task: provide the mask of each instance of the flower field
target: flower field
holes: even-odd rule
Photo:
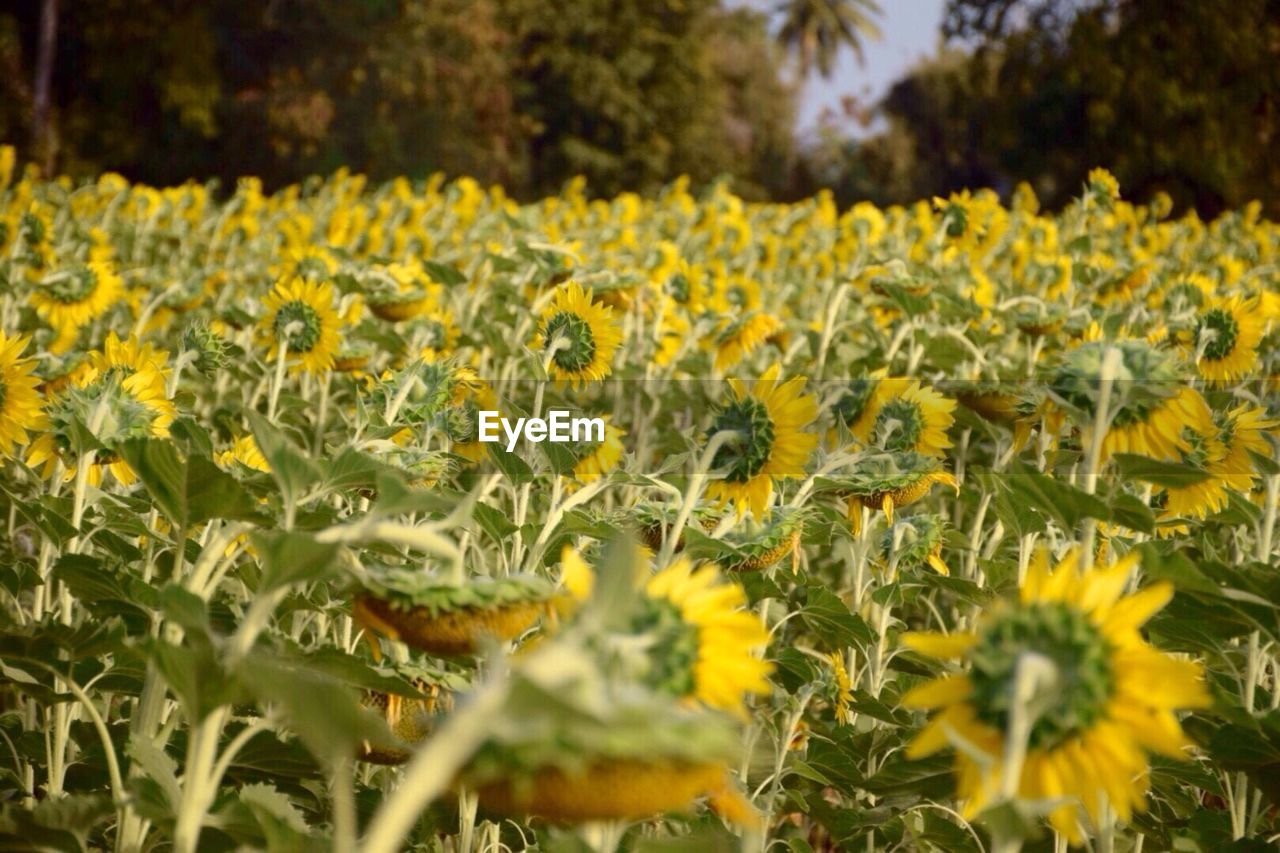
[[[1280,836],[1280,347],[1280,227],[1248,207],[1207,223],[1166,203],[1132,204],[1100,168],[1065,210],[1046,214],[1024,186],[1006,202],[977,189],[903,208],[837,207],[824,195],[793,204],[748,204],[723,185],[593,200],[573,181],[558,196],[523,205],[467,179],[370,184],[346,172],[267,195],[253,178],[226,192],[195,184],[156,189],[105,174],[92,183],[40,179],[0,148],[0,550],[0,847],[47,850],[792,850],[1269,850]],[[567,442],[538,436],[535,422],[556,411],[604,423]],[[492,442],[481,428],[488,414],[527,428]]]

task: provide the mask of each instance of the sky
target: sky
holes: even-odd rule
[[[937,45],[945,0],[878,0],[883,13],[878,20],[883,35],[879,41],[868,41],[864,46],[865,63],[860,66],[851,50],[843,50],[830,80],[823,80],[815,71],[802,92],[798,126],[802,134],[814,130],[823,111],[829,108],[839,115],[841,97],[853,94],[861,104],[870,105],[884,95],[892,84],[919,59],[933,53]],[[857,134],[858,127],[849,127],[850,132]]]

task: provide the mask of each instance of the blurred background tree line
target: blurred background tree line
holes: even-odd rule
[[[1007,193],[1024,179],[1052,206],[1076,193],[1090,167],[1103,164],[1115,170],[1128,197],[1144,198],[1159,190],[1208,216],[1258,197],[1280,218],[1280,0],[948,0],[938,53],[900,79],[869,113],[871,132],[852,134],[834,123],[805,139],[795,133],[798,92],[805,75],[831,75],[836,55],[876,36],[876,0],[777,0],[776,5],[728,0],[198,0],[21,0],[0,12],[0,140],[16,144],[27,158],[77,176],[110,169],[153,184],[257,174],[272,188],[345,165],[376,179],[441,171],[501,183],[519,198],[554,192],[573,174],[585,174],[594,193],[650,189],[682,173],[700,182],[728,175],[747,197],[796,198],[826,185],[845,203],[865,198],[885,205],[982,185]]]

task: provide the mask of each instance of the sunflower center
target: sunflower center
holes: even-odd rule
[[[1,376],[0,379],[0,412],[3,412],[5,403],[7,399],[7,384]]]
[[[916,404],[902,400],[893,400],[885,405],[877,416],[874,433],[875,439],[879,446],[890,451],[907,451],[915,448],[925,426],[921,411]]]
[[[712,465],[713,469],[728,468],[727,481],[738,483],[745,482],[762,470],[769,460],[775,437],[774,426],[764,403],[750,396],[730,403],[719,413],[708,433],[708,438],[721,431],[729,431],[735,434],[717,451]]]
[[[1236,321],[1229,312],[1219,308],[1208,311],[1197,328],[1196,341],[1198,346],[1206,333],[1211,335],[1204,347],[1204,358],[1215,361],[1220,360],[1231,354],[1238,338],[1239,328]]]
[[[678,696],[692,695],[696,690],[695,668],[699,655],[699,628],[685,620],[680,608],[670,600],[647,600],[641,613],[636,616],[634,628],[638,633],[645,633],[655,638],[648,657],[654,668],[651,673],[653,687]]]
[[[46,286],[49,294],[54,300],[63,304],[73,304],[81,302],[89,298],[97,288],[97,277],[91,269],[83,268],[72,271],[68,271],[48,282]]]
[[[1008,731],[1010,708],[1014,702],[1019,660],[1024,654],[1036,654],[1053,662],[1057,680],[1042,697],[1040,712],[1030,731],[1030,747],[1051,749],[1090,727],[1103,713],[1114,688],[1110,661],[1111,647],[1084,613],[1060,603],[1043,603],[1008,611],[987,627],[972,654],[972,703],[983,721],[1003,731]]]
[[[579,372],[587,368],[593,361],[596,349],[594,337],[589,323],[578,315],[568,312],[558,312],[548,321],[544,335],[548,347],[555,346],[558,340],[567,341],[567,344],[561,343],[552,358],[557,367],[568,372]]]
[[[320,317],[313,307],[300,300],[293,300],[283,305],[277,312],[273,327],[277,339],[285,338],[288,349],[295,352],[310,352],[319,342],[321,330]]]

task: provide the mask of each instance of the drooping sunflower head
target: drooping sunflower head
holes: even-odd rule
[[[717,371],[723,371],[737,364],[783,328],[782,322],[770,314],[763,312],[750,312],[737,317],[722,319],[719,332],[715,340],[714,366]]]
[[[44,400],[39,390],[40,379],[35,373],[37,362],[33,359],[23,359],[22,354],[30,340],[25,337],[10,337],[0,330],[0,454],[8,456],[12,455],[16,444],[26,443],[28,432],[43,428],[47,422],[44,413]]]
[[[1052,826],[1076,844],[1082,841],[1081,810],[1098,826],[1104,798],[1123,820],[1143,807],[1147,784],[1146,750],[1182,759],[1189,744],[1175,716],[1176,709],[1202,707],[1209,703],[1199,664],[1169,657],[1147,644],[1138,629],[1171,598],[1172,589],[1160,582],[1129,596],[1123,595],[1138,560],[1132,555],[1112,565],[1081,572],[1077,552],[1072,552],[1051,571],[1046,553],[1038,555],[1014,601],[1002,602],[987,613],[973,632],[952,634],[908,633],[902,637],[906,646],[933,657],[964,659],[968,671],[948,674],[906,692],[901,701],[907,707],[938,711],[907,749],[910,756],[921,757],[955,744],[959,793],[970,816],[995,800],[1005,771],[1006,741],[1022,732],[1026,739],[1026,756],[1018,773],[1017,796],[1028,800],[1059,799],[1067,801],[1050,812]]]
[[[592,290],[585,290],[574,281],[556,291],[553,302],[543,313],[538,335],[533,346],[547,361],[550,376],[578,388],[589,382],[602,380],[610,374],[612,358],[622,341],[622,330],[613,317],[613,309],[592,302]]]
[[[774,480],[800,477],[818,439],[816,435],[804,430],[817,417],[817,404],[814,397],[802,394],[804,379],[779,380],[780,367],[774,364],[749,392],[739,380],[730,380],[731,398],[717,413],[707,434],[709,439],[721,433],[727,434],[712,461],[712,470],[723,472],[723,476],[708,485],[707,496],[724,504],[733,499],[740,515],[749,510],[761,518],[772,497]]]
[[[848,517],[857,530],[861,525],[862,508],[883,511],[888,522],[892,525],[896,509],[913,503],[928,495],[935,484],[947,485],[958,490],[956,478],[944,469],[938,459],[910,451],[876,453],[860,456],[848,469],[819,480],[817,490],[848,500]]]
[[[1115,452],[1135,453],[1163,459],[1173,458],[1186,445],[1180,436],[1182,425],[1190,420],[1198,425],[1209,417],[1208,407],[1195,391],[1185,386],[1176,364],[1170,356],[1142,341],[1129,339],[1114,342],[1096,341],[1083,344],[1067,353],[1050,378],[1047,391],[1083,426],[1091,427],[1096,417],[1107,360],[1113,359],[1114,366],[1109,407],[1112,420],[1103,444],[1103,461]]]
[[[881,541],[883,559],[887,565],[895,565],[900,568],[918,569],[927,565],[941,575],[949,575],[949,569],[941,555],[946,529],[946,522],[941,515],[927,513],[897,520],[885,532]]]
[[[269,348],[268,357],[273,363],[285,349],[285,357],[296,362],[300,368],[312,373],[322,373],[332,368],[335,355],[340,345],[340,319],[334,305],[334,289],[330,283],[296,278],[286,283],[280,282],[264,301],[265,311],[259,328],[264,344]]]
[[[1201,376],[1206,379],[1219,382],[1232,382],[1245,378],[1257,365],[1257,347],[1263,335],[1265,320],[1259,309],[1259,300],[1236,296],[1230,299],[1215,299],[1198,318],[1193,343],[1197,367]]]
[[[852,434],[865,445],[891,452],[915,452],[940,458],[952,444],[946,434],[954,420],[955,401],[913,379],[890,378],[879,381],[872,396],[859,418],[851,427]]]

